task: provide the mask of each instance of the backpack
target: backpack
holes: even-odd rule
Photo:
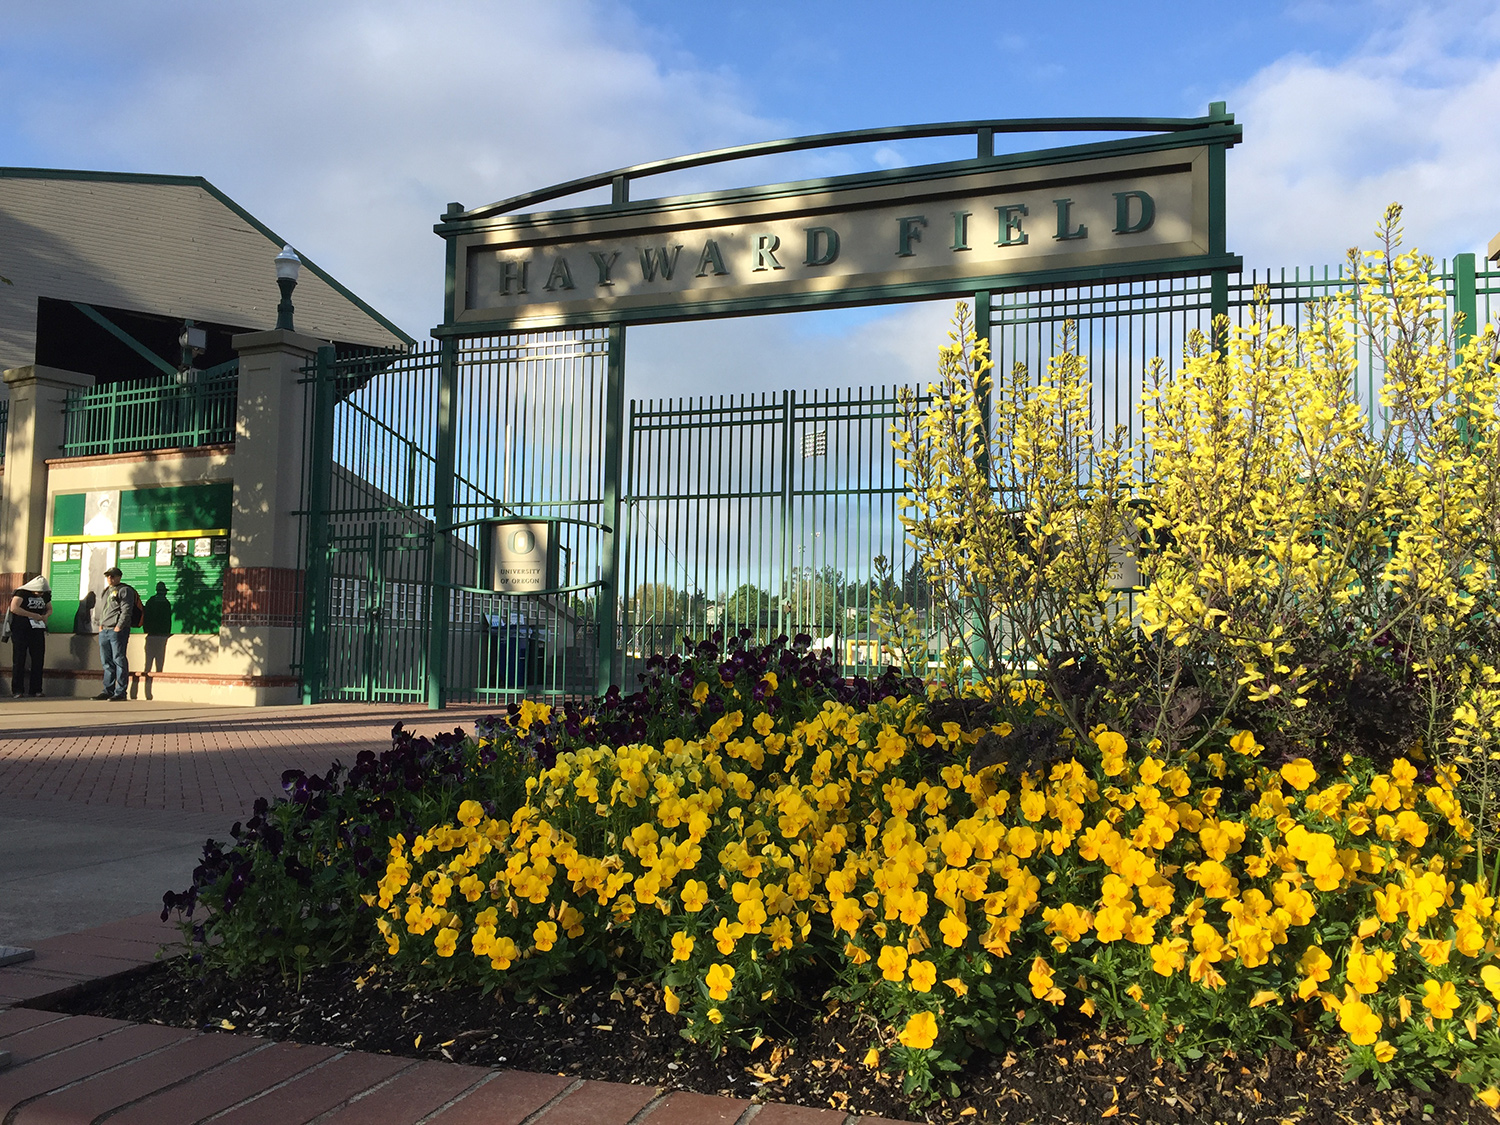
[[[132,586],[131,591],[133,602],[131,610],[130,624],[132,628],[141,626],[143,620],[144,608],[138,593]]]

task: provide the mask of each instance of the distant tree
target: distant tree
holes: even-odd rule
[[[904,604],[909,605],[918,611],[924,613],[931,608],[932,602],[931,589],[923,572],[920,561],[914,559],[904,574],[901,587],[901,599]]]
[[[842,620],[846,585],[843,573],[830,565],[816,570],[810,567],[794,568],[783,582],[781,597],[788,628],[818,636],[826,636],[843,628]]]
[[[641,583],[630,600],[630,636],[628,642],[630,649],[638,651],[665,651],[675,647],[680,639],[681,627],[688,614],[690,603],[687,595],[663,583]]]
[[[753,583],[744,583],[725,599],[723,616],[719,626],[727,633],[746,627],[759,630],[779,628],[781,617],[779,600]]]

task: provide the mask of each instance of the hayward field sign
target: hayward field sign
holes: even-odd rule
[[[627,199],[629,181],[672,167],[645,165],[466,212],[451,210],[437,230],[450,240],[451,306],[442,335],[611,323],[629,323],[969,295],[977,291],[1239,269],[1239,259],[1225,253],[1223,242],[1223,152],[1239,139],[1239,127],[1212,113],[1189,128],[1144,137],[799,182],[636,201]],[[613,182],[616,201],[605,205],[514,214],[531,202]],[[715,153],[685,159],[707,164]]]

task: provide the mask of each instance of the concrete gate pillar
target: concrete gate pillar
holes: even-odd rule
[[[275,701],[292,702],[297,698],[291,675],[294,640],[302,624],[303,566],[297,512],[302,506],[301,490],[306,452],[306,425],[310,401],[301,382],[303,370],[324,342],[291,330],[275,330],[239,334],[231,341],[239,357],[239,380],[229,566],[224,587],[224,628],[239,633],[263,652],[262,674],[285,685]]]
[[[64,404],[68,391],[95,385],[93,376],[39,365],[30,365],[6,370],[2,377],[9,388],[10,404],[4,471],[0,476],[0,593],[6,596],[27,577],[44,572],[44,541],[47,512],[47,458],[59,456],[64,438]]]

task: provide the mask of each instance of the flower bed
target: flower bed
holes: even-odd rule
[[[1472,848],[1450,771],[1400,757],[1383,767],[1359,758],[1325,778],[1304,758],[1267,765],[1252,732],[1230,730],[1174,765],[1108,729],[1051,747],[1047,762],[1030,759],[1016,720],[1046,721],[1050,704],[1020,683],[1003,700],[928,700],[904,682],[832,687],[824,664],[796,649],[732,647],[724,661],[711,646],[658,666],[641,695],[604,701],[596,714],[523,704],[476,740],[409,741],[320,784],[292,774],[288,796],[199,871],[194,896],[211,908],[198,936],[223,939],[203,955],[231,969],[264,960],[291,941],[288,966],[370,956],[396,977],[426,986],[531,991],[569,979],[649,976],[688,1037],[716,1048],[773,1034],[773,1013],[834,998],[861,1006],[885,1029],[860,1062],[899,1074],[909,1092],[954,1095],[948,1076],[975,1050],[999,1052],[1085,1016],[1176,1062],[1340,1039],[1353,1074],[1418,1085],[1455,1072],[1490,1102],[1500,1070],[1493,898],[1461,870]],[[592,735],[638,711],[650,738],[615,743]],[[352,840],[384,839],[379,859]],[[417,764],[433,772],[428,784],[409,785]],[[257,927],[276,917],[283,932],[266,937]]]

